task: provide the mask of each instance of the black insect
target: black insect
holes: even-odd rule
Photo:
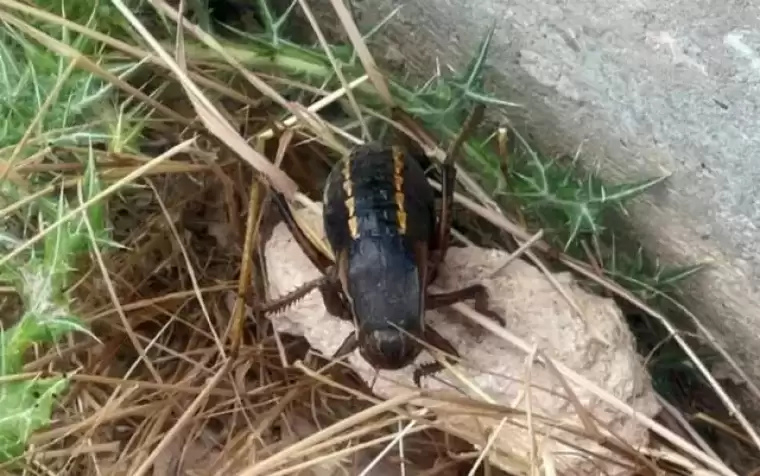
[[[343,319],[353,321],[355,328],[333,356],[339,358],[359,348],[361,355],[375,368],[393,370],[403,368],[414,361],[422,349],[418,339],[454,356],[458,355],[453,346],[430,326],[425,324],[424,315],[426,310],[438,308],[468,299],[474,299],[476,309],[502,323],[502,319],[488,309],[488,292],[482,284],[475,284],[453,291],[435,294],[427,291],[445,257],[449,244],[456,170],[454,163],[457,151],[469,130],[482,115],[482,109],[471,116],[450,148],[442,165],[442,210],[440,216],[436,215],[434,191],[427,180],[420,161],[425,158],[418,153],[412,154],[400,146],[384,147],[370,144],[356,148],[334,166],[328,177],[323,196],[323,223],[326,236],[335,256],[334,264],[311,242],[297,224],[284,197],[272,190],[273,201],[299,245],[323,275],[280,298],[269,302],[262,308],[262,312],[279,312],[318,286],[328,312]],[[443,366],[437,362],[415,368],[414,379],[418,386],[421,377],[441,370]]]

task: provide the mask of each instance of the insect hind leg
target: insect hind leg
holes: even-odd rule
[[[280,297],[258,306],[258,311],[264,314],[275,314],[281,312],[301,299],[316,288],[320,291],[326,308],[329,313],[345,320],[351,319],[345,302],[341,294],[336,268],[331,260],[320,251],[318,247],[311,242],[298,224],[284,196],[279,192],[272,190],[272,200],[289,230],[300,247],[312,263],[323,275],[305,283],[295,289]]]
[[[456,160],[464,143],[483,119],[485,107],[478,103],[463,124],[450,146],[442,163],[441,182],[442,203],[440,217],[438,221],[435,236],[433,260],[433,269],[437,268],[445,259],[450,244],[450,231],[453,219],[454,192],[456,183]]]
[[[297,222],[284,196],[278,192],[272,189],[272,201],[278,210],[291,234],[312,263],[322,274],[328,274],[328,271],[333,265],[332,261],[320,251],[318,247],[308,238]]]
[[[256,306],[256,311],[262,314],[278,314],[299,301],[316,288],[319,288],[329,281],[329,276],[325,275],[307,282],[284,295]]]
[[[491,309],[489,303],[490,298],[488,290],[483,284],[474,284],[458,289],[437,293],[428,293],[425,300],[426,310],[438,309],[459,302],[471,299],[474,300],[474,309],[495,321],[503,326],[506,325],[504,318]]]

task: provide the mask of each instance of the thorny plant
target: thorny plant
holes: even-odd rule
[[[593,172],[581,172],[574,159],[553,159],[538,152],[514,130],[508,158],[498,152],[499,135],[470,139],[465,145],[464,167],[502,209],[516,205],[527,224],[546,230],[547,241],[571,255],[586,261],[590,242],[602,272],[650,304],[676,298],[679,284],[702,268],[698,265],[670,268],[649,257],[640,245],[633,253],[620,248],[606,216],[624,211],[624,204],[666,179],[658,176],[631,183],[607,185]],[[74,68],[45,48],[32,43],[12,25],[4,24],[0,38],[0,78],[3,82],[1,107],[0,144],[5,156],[27,157],[42,149],[62,142],[92,147],[94,143],[106,143],[108,148],[122,150],[136,146],[146,111],[128,104],[105,108],[111,87],[94,76]],[[46,236],[43,247],[31,250],[3,269],[0,276],[22,296],[23,310],[15,325],[3,330],[0,353],[2,377],[22,373],[25,353],[33,344],[53,344],[70,331],[87,332],[76,316],[69,315],[68,274],[75,269],[75,259],[95,246],[110,243],[104,205],[96,204],[76,220],[64,223]],[[202,0],[190,2],[206,29],[225,34],[224,46],[230,54],[250,68],[292,78],[325,90],[340,86],[333,67],[320,47],[291,41],[286,33],[296,0],[275,11],[267,0],[254,1],[261,31],[242,31],[214,24]],[[492,37],[489,32],[466,68],[459,74],[437,75],[418,89],[410,89],[401,81],[389,81],[391,93],[401,106],[439,136],[450,140],[474,103],[508,110],[513,104],[491,96],[485,92],[486,60]],[[0,395],[0,459],[9,460],[21,455],[31,432],[47,424],[55,397],[66,388],[66,378],[4,381]],[[16,247],[31,228],[38,232],[65,215],[72,205],[62,192],[56,200],[40,198],[23,207],[7,205],[26,201],[23,192],[3,177],[2,188],[4,228],[1,235],[4,251]],[[74,2],[75,12],[68,3],[55,1],[41,7],[82,24],[96,25],[98,30],[127,38],[130,31],[109,3]],[[330,46],[348,82],[365,74],[353,48],[343,45]],[[97,54],[98,42],[88,42],[57,26],[41,22],[38,28],[83,53]],[[86,172],[79,199],[85,201],[100,189],[92,160],[85,160]],[[57,96],[37,125],[40,141],[27,141],[23,148],[15,149],[54,90]],[[361,85],[354,90],[365,111],[380,107],[382,103],[371,88]],[[103,52],[102,60],[116,75],[131,64],[116,54]],[[214,56],[197,44],[187,43],[187,56],[200,61]],[[37,174],[35,188],[59,190],[47,175]],[[307,99],[303,90],[285,87],[283,95],[292,100]],[[364,35],[366,41],[393,17],[389,17]],[[24,225],[13,229],[5,218],[11,214]],[[374,132],[383,133],[385,126],[369,117]],[[101,120],[90,120],[92,110]]]
[[[12,287],[20,298],[20,312],[4,306],[0,331],[0,377],[11,379],[0,384],[0,463],[12,462],[23,455],[31,434],[49,424],[56,399],[67,389],[70,380],[65,376],[46,377],[38,374],[15,380],[13,376],[23,373],[30,350],[39,346],[55,346],[72,333],[81,333],[98,340],[71,310],[72,298],[70,293],[78,263],[95,247],[119,246],[111,242],[106,205],[96,202],[70,221],[62,218],[76,206],[94,197],[101,189],[92,148],[105,146],[113,149],[128,149],[137,135],[142,109],[124,105],[121,112],[109,110],[106,100],[112,89],[108,83],[89,73],[71,67],[70,63],[30,40],[14,26],[6,23],[0,29],[0,152],[3,157],[0,170],[0,255],[23,246],[23,236],[47,232],[40,245],[29,249],[0,266],[0,285]],[[75,184],[76,194],[64,190],[71,187],[52,174],[40,172],[28,183],[10,173],[14,165],[29,157],[49,154],[54,148],[83,147],[82,179]],[[95,53],[97,44],[54,25],[44,24],[40,28],[65,44],[81,51]],[[102,6],[84,11],[75,6],[68,13],[84,23],[97,21],[110,10]],[[49,7],[62,11],[62,2],[54,1]],[[115,73],[122,69],[123,65],[112,68]]]
[[[0,376],[9,377],[22,373],[28,351],[37,345],[55,345],[72,332],[84,333],[96,339],[79,318],[70,311],[70,279],[79,258],[93,246],[100,246],[107,243],[106,213],[103,204],[95,204],[77,220],[63,222],[46,236],[42,245],[0,267],[0,282],[14,287],[21,299],[23,311],[13,325],[0,330]],[[22,456],[26,448],[26,442],[33,432],[49,424],[50,417],[55,399],[69,386],[67,377],[38,377],[4,382],[0,388],[0,462],[6,463]],[[42,231],[59,221],[71,208],[69,201],[61,192],[58,202],[42,204],[35,213],[30,210],[29,219]],[[90,162],[86,168],[84,181],[79,189],[80,198],[87,200],[101,188],[95,173],[94,163]],[[2,233],[2,252],[22,245],[19,239],[6,228]],[[5,315],[3,322],[12,322]]]

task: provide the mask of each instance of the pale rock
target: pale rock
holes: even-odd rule
[[[444,289],[452,289],[480,281],[486,284],[491,294],[491,308],[504,317],[509,331],[631,406],[639,414],[652,418],[659,410],[648,373],[635,349],[635,342],[614,300],[590,294],[579,287],[570,273],[553,275],[582,311],[582,316],[576,315],[568,302],[542,272],[524,261],[516,260],[499,270],[509,254],[501,250],[452,247],[435,284]],[[468,364],[456,368],[498,403],[526,411],[525,385],[528,355],[452,310],[427,312],[427,321],[456,347]],[[632,471],[598,458],[591,462],[587,455],[558,441],[567,441],[581,449],[619,459],[588,439],[549,428],[538,421],[538,415],[582,428],[574,406],[561,395],[566,394],[558,377],[542,364],[533,364],[530,370],[533,422],[538,455],[551,458],[559,474],[602,474],[629,475]],[[285,312],[272,318],[277,331],[305,337],[314,349],[327,356],[333,354],[353,328],[351,323],[342,321],[326,312],[319,291],[314,291]],[[280,223],[274,229],[265,251],[271,297],[279,296],[318,276],[318,272],[302,251],[284,224]],[[524,475],[530,460],[530,439],[524,415],[516,415],[504,425],[489,454],[492,464]],[[575,394],[591,413],[634,449],[649,443],[648,431],[628,415],[614,409],[587,390],[573,385]],[[415,387],[412,381],[413,366],[397,371],[375,371],[356,351],[347,359],[361,378],[369,384],[374,381],[373,391],[380,397],[391,398]],[[444,429],[482,448],[492,430],[499,425],[499,419],[450,414],[438,417]],[[422,379],[422,387],[428,389],[456,390],[475,399],[481,398],[446,370],[435,376]],[[320,230],[318,216],[300,211],[298,216]],[[428,352],[423,351],[416,364],[434,360]]]

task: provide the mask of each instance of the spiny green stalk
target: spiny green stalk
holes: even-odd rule
[[[78,316],[72,314],[69,305],[71,301],[67,292],[77,259],[90,251],[91,247],[108,243],[108,230],[104,205],[96,202],[77,221],[70,221],[47,234],[41,247],[33,249],[0,269],[0,282],[15,288],[23,303],[23,313],[10,328],[0,330],[0,376],[10,376],[21,373],[30,348],[35,345],[54,345],[71,332],[84,333],[95,339]],[[0,462],[7,462],[23,456],[29,438],[33,432],[49,424],[55,399],[68,387],[68,378],[50,378],[0,383]],[[80,195],[85,201],[100,191],[100,183],[95,173],[95,161],[88,161]],[[19,245],[23,240],[3,229],[2,252]],[[57,220],[71,209],[71,205],[61,192],[57,205]],[[45,218],[46,213],[41,212],[36,216],[42,232],[53,220]],[[94,237],[86,233],[84,220],[88,220],[95,233]],[[16,320],[4,318],[5,323]]]
[[[0,31],[0,125],[0,149],[15,147],[26,133],[29,126],[38,114],[42,114],[35,135],[27,141],[27,147],[21,151],[21,155],[28,156],[44,147],[57,144],[82,145],[107,141],[108,135],[107,127],[103,121],[93,121],[102,108],[102,101],[112,87],[98,77],[79,69],[70,70],[68,61],[61,59],[43,47],[27,39],[24,35],[9,26]],[[56,88],[58,90],[53,106],[46,110],[42,107]],[[85,43],[78,38],[68,38],[83,48]],[[69,37],[68,33],[61,31],[61,35]],[[62,81],[62,87],[57,87]]]
[[[0,217],[0,254],[20,247],[29,233],[42,232],[78,204],[96,195],[101,187],[92,147],[98,143],[113,143],[115,130],[102,121],[92,121],[92,117],[104,111],[103,102],[111,87],[92,74],[68,67],[68,62],[30,40],[7,24],[0,31],[0,149],[5,149],[3,166],[14,167],[7,161],[14,149],[18,159],[24,159],[54,144],[72,144],[89,147],[90,154],[80,159],[85,165],[75,204],[60,190],[57,196],[38,198],[12,215]],[[68,292],[78,259],[96,247],[112,245],[105,206],[97,202],[78,217],[47,233],[40,246],[32,248],[0,268],[0,283],[14,287],[22,303],[21,315],[3,316],[2,322],[15,322],[12,326],[0,329],[0,376],[7,377],[21,373],[32,346],[53,346],[71,332],[83,333],[95,338],[83,323],[70,309],[71,298]],[[69,382],[64,376],[4,382],[0,385],[0,463],[12,462],[23,456],[31,433],[49,425],[56,398],[67,389]],[[50,177],[41,174],[29,179],[32,190],[20,190],[9,180],[0,181],[0,207],[23,201],[26,194],[50,183]],[[42,30],[77,49],[96,51],[95,45],[54,25],[35,25]],[[41,117],[25,147],[16,150],[18,144],[40,112]],[[87,17],[81,9],[72,14],[85,16],[85,21],[92,21],[105,11],[100,8]],[[121,132],[134,124],[130,119],[119,121]],[[51,96],[50,107],[43,107]]]
[[[32,3],[35,7],[76,23],[89,27],[107,35],[122,38],[128,38],[133,36],[131,27],[110,0],[37,0]],[[82,38],[75,41],[68,37],[68,33],[57,24],[40,22],[34,26],[54,37],[59,38],[75,47],[80,51],[87,54],[97,53],[98,44]],[[146,0],[123,0],[129,7],[136,11],[142,10]]]

